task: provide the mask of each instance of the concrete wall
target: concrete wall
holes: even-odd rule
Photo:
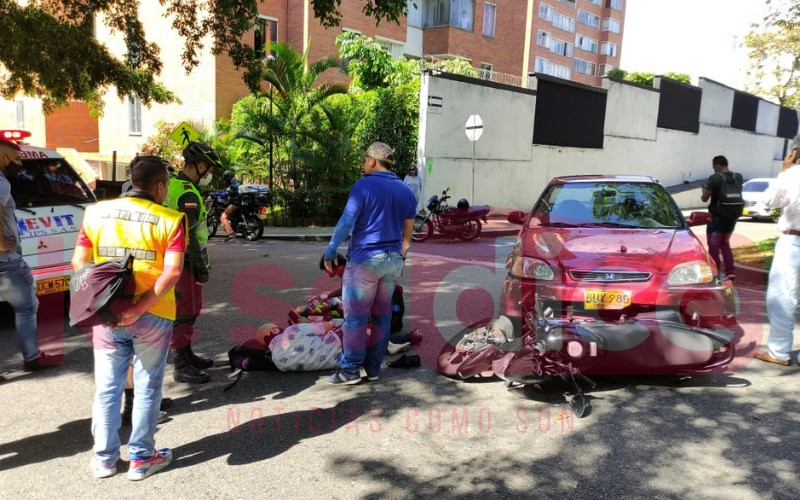
[[[778,123],[779,119],[780,107],[777,105],[764,100],[760,100],[759,103],[756,128],[756,132],[760,134],[773,135],[777,134]]]
[[[725,127],[730,127],[733,107],[734,94],[735,90],[724,85],[700,76],[698,85],[703,91],[700,118],[701,123],[713,124]]]
[[[550,179],[557,176],[587,174],[620,174],[651,175],[667,187],[706,178],[712,173],[711,160],[717,154],[726,154],[733,170],[740,172],[747,178],[776,175],[780,168],[780,158],[775,159],[776,151],[782,150],[785,140],[771,135],[753,133],[701,122],[699,134],[656,128],[659,94],[653,90],[615,81],[606,81],[608,95],[604,147],[600,149],[532,145],[536,96],[526,93],[425,75],[422,88],[419,162],[426,168],[425,197],[438,193],[447,186],[451,186],[454,200],[465,196],[470,202],[508,208],[529,209]],[[473,146],[464,133],[465,122],[470,114],[479,114],[484,121],[484,134],[474,145],[474,167],[473,162]],[[681,205],[686,208],[700,206],[699,194],[697,190],[680,196]],[[442,97],[442,108],[427,107],[428,97]],[[722,92],[717,92],[715,106],[725,106]]]

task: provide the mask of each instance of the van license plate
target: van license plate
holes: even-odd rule
[[[62,276],[58,277],[50,278],[36,281],[36,291],[37,295],[44,295],[64,292],[68,291],[71,277],[69,276]]]
[[[630,305],[632,301],[632,292],[628,291],[589,290],[585,291],[584,305],[586,310],[609,310],[622,309]]]

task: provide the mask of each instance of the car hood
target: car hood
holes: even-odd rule
[[[593,270],[604,269],[648,271],[656,274],[667,273],[678,263],[700,260],[708,262],[708,256],[703,246],[693,233],[686,229],[634,229],[596,228],[529,228],[522,235],[523,255],[543,259],[565,271],[572,270]]]

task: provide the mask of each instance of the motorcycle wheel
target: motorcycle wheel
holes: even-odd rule
[[[465,241],[469,241],[477,238],[480,234],[482,229],[482,225],[480,221],[476,220],[471,220],[464,223],[460,232],[459,235],[460,238]]]
[[[414,229],[412,235],[412,240],[415,242],[422,242],[429,238],[433,233],[433,223],[429,220],[426,221],[424,217],[419,217],[419,216],[415,218]]]
[[[262,237],[264,230],[264,225],[262,220],[257,215],[246,215],[243,222],[244,230],[244,236],[247,241],[256,241]]]
[[[207,225],[208,229],[208,237],[210,238],[214,237],[217,231],[219,226],[219,222],[216,218],[209,216],[206,220]]]

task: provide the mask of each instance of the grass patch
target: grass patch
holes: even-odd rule
[[[778,238],[777,237],[764,240],[754,243],[738,247],[733,249],[734,260],[742,264],[764,269],[769,270],[771,266],[774,252],[774,248]]]

